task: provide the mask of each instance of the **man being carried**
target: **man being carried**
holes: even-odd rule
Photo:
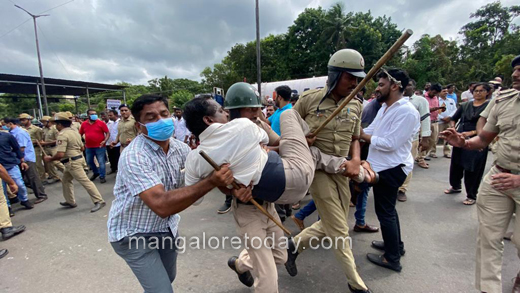
[[[241,187],[240,193],[250,192],[257,200],[275,219],[279,218],[272,203],[293,203],[304,197],[313,179],[315,168],[336,174],[342,172],[346,159],[322,154],[314,147],[312,152],[305,137],[308,127],[298,114],[292,110],[288,110],[281,114],[280,125],[282,136],[279,145],[279,155],[273,151],[267,151],[261,146],[269,142],[268,135],[264,130],[248,119],[241,118],[235,119],[228,123],[228,114],[214,101],[207,97],[197,97],[185,105],[185,117],[188,129],[201,140],[199,147],[188,155],[186,161],[186,185],[190,186],[209,176],[213,169],[199,154],[200,149],[204,151],[218,164],[227,163]],[[283,231],[253,206],[243,202],[235,202],[234,213],[241,234],[247,235],[246,241],[252,237],[264,239],[269,235],[274,234],[273,250],[267,247],[245,250],[237,257],[232,257],[227,264],[239,275],[241,282],[248,286],[255,285],[256,292],[278,292],[276,265],[285,263],[287,257],[286,250],[281,248],[280,244],[283,240]],[[240,95],[244,100],[257,99],[260,105],[259,98],[254,88],[244,83],[237,83],[228,90],[227,100]],[[376,176],[367,165],[367,171],[363,170],[356,180],[373,180]],[[255,272],[257,279],[253,281],[250,270]],[[221,189],[224,193],[229,194],[229,190]]]

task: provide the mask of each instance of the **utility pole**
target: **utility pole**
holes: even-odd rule
[[[42,87],[43,101],[43,102],[45,109],[46,115],[49,115],[49,111],[47,102],[46,89],[43,74],[43,72],[41,60],[39,46],[37,31],[36,18],[40,17],[49,16],[49,14],[38,15],[34,15],[23,8],[17,5],[14,6],[24,11],[32,17],[33,19],[35,33],[36,45],[38,61],[39,65],[39,69]]]
[[[263,98],[261,90],[261,64],[260,43],[260,37],[259,16],[259,0],[255,0],[256,4],[256,41],[257,61],[257,85],[259,94],[261,99]]]

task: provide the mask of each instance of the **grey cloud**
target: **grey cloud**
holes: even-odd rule
[[[144,84],[148,79],[167,75],[173,78],[185,78],[198,79],[202,69],[220,61],[234,44],[253,40],[255,36],[255,20],[254,1],[232,0],[196,0],[185,1],[177,0],[129,1],[115,0],[78,0],[49,12],[51,16],[38,19],[45,76],[105,82],[125,81]],[[463,0],[425,0],[421,1],[401,0],[391,3],[372,0],[346,2],[346,10],[363,11],[370,9],[375,16],[387,14],[397,23],[400,29],[411,28],[417,32],[412,41],[418,39],[422,33],[439,34],[456,37],[458,31],[475,9],[489,1],[478,0],[470,2]],[[38,75],[32,22],[29,22],[0,39],[0,72]],[[320,5],[327,9],[338,0],[261,0],[260,7],[262,36],[286,32],[296,16],[307,7],[316,7]],[[27,15],[7,1],[0,1],[0,36],[26,19]],[[63,3],[55,0],[12,0],[30,11],[39,12]],[[59,56],[67,70],[63,69],[55,54]],[[511,5],[513,1],[506,0],[503,5]]]

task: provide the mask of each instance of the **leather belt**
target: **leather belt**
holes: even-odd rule
[[[69,162],[70,161],[72,161],[80,159],[84,156],[81,155],[79,155],[77,156],[61,160],[60,162],[63,164],[65,164]]]
[[[495,164],[495,166],[500,172],[505,173],[509,173],[513,174],[518,175],[520,174],[520,171],[518,171],[506,169],[502,167],[497,164]]]

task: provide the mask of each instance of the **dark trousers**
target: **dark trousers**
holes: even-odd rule
[[[37,198],[47,197],[42,183],[38,173],[36,163],[26,161],[28,162],[26,162],[29,167],[26,171],[22,171],[22,173],[31,189],[33,190],[36,197]]]
[[[396,167],[379,172],[380,180],[373,188],[376,214],[380,223],[382,235],[385,247],[385,252],[384,256],[387,261],[391,263],[399,263],[401,255],[400,256],[400,251],[404,249],[404,244],[401,239],[401,234],[398,214],[395,207],[396,207],[397,195],[399,187],[403,184],[407,176],[402,169],[400,165]]]
[[[120,156],[120,147],[118,146],[116,147],[107,147],[108,159],[110,163],[111,171],[113,172],[117,172],[118,168],[118,163]]]
[[[485,164],[480,164],[476,167],[474,171],[465,170],[463,166],[458,164],[452,160],[450,167],[450,174],[449,178],[450,184],[454,189],[461,189],[461,181],[464,176],[464,183],[466,190],[467,194],[467,198],[471,199],[476,200],[478,191],[484,172],[485,168]]]
[[[160,292],[173,293],[172,284],[176,276],[176,270],[177,250],[175,245],[177,237],[173,237],[171,233],[147,233],[145,234],[136,234],[132,236],[124,238],[117,242],[112,242],[111,244],[115,252],[124,259],[131,269],[143,288],[145,293]]]

